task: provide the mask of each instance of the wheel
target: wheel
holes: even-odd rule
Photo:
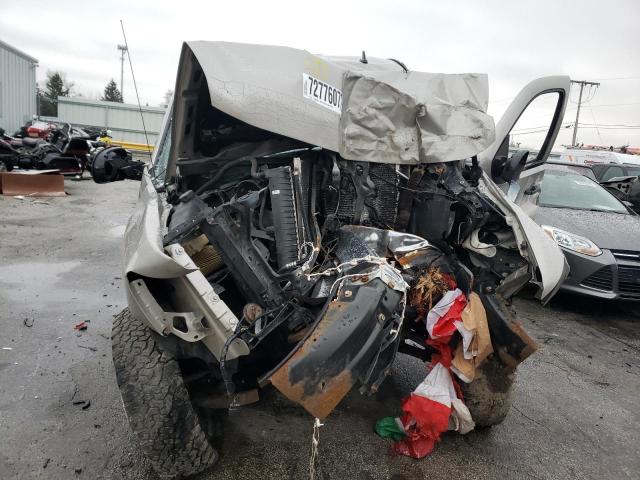
[[[128,308],[114,318],[112,337],[113,357],[117,381],[130,426],[138,438],[141,447],[160,478],[171,479],[189,476],[211,467],[218,461],[218,454],[209,443],[188,394],[177,360],[169,353],[161,348],[150,328],[133,316]]]
[[[488,427],[499,424],[505,419],[511,407],[515,374],[506,369],[495,355],[490,355],[481,365],[477,371],[475,379],[470,383],[459,382],[464,395],[464,400],[477,427]]]

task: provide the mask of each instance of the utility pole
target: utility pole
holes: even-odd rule
[[[117,47],[121,52],[121,75],[120,90],[123,101],[124,103],[124,95],[123,80],[123,76],[124,62],[125,54],[128,50],[126,45],[122,45],[118,44]]]
[[[600,83],[595,82],[571,80],[571,84],[579,84],[580,86],[579,98],[578,103],[575,122],[574,127],[572,143],[572,146],[576,146],[579,117],[581,105],[583,90],[585,85],[594,86],[599,87]]]

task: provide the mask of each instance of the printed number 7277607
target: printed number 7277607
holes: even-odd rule
[[[303,73],[303,96],[338,113],[341,113],[342,93],[340,90],[305,73]]]

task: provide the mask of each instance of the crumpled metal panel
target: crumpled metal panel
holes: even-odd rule
[[[371,250],[384,258],[389,252],[395,255],[405,254],[419,249],[434,248],[427,240],[417,235],[401,232],[370,227],[354,225],[346,225],[341,227],[341,230],[356,235],[360,240],[364,241]]]
[[[429,264],[435,259],[442,255],[441,251],[436,247],[432,245],[425,239],[417,235],[391,230],[386,230],[370,227],[351,225],[341,226],[341,231],[357,237],[358,240],[364,243],[369,251],[383,257],[394,257],[403,269],[408,269],[417,266]]]
[[[492,117],[486,114],[488,91],[486,75],[472,74],[452,75],[409,72],[404,75],[392,75],[386,72],[372,76],[348,72],[342,82],[345,100],[340,125],[340,153],[344,158],[375,162],[412,164],[445,162],[469,158],[487,148],[494,140],[494,125]]]
[[[418,164],[420,139],[416,121],[417,116],[425,109],[412,96],[373,78],[348,74],[344,80],[345,102],[344,110],[340,123],[340,155],[345,158],[373,162],[399,163]]]
[[[156,278],[174,278],[185,275],[198,269],[197,267],[179,263],[164,251],[162,241],[161,210],[161,200],[156,191],[148,174],[143,176],[138,201],[132,215],[129,220],[124,236],[124,243],[125,273],[134,272],[141,275]]]
[[[325,419],[356,383],[377,387],[387,373],[387,363],[393,360],[397,338],[397,325],[390,320],[405,294],[393,280],[385,277],[388,273],[382,272],[383,268],[374,267],[372,271],[364,271],[352,278],[345,279],[336,297],[329,305],[309,337],[303,343],[270,377],[271,383],[289,399],[302,405],[312,416]],[[378,365],[378,360],[384,358],[384,364]],[[380,373],[371,379],[374,370]],[[390,281],[393,287],[384,281]],[[388,354],[382,355],[382,350]]]
[[[184,43],[180,60],[174,98],[174,129],[178,129],[187,113],[184,106],[189,99],[191,76],[185,74],[201,67],[207,82],[212,106],[246,123],[268,131],[338,152],[346,159],[380,163],[411,164],[460,160],[479,153],[494,141],[494,125],[492,117],[486,114],[488,102],[488,80],[485,74],[433,74],[411,71],[405,72],[395,61],[370,57],[367,63],[361,63],[359,57],[333,57],[318,55],[294,48],[221,42],[196,41]],[[175,141],[168,170],[169,177],[174,173],[176,158],[190,149],[183,142],[184,133],[173,132]]]

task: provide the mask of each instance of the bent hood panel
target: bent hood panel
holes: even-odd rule
[[[294,48],[231,43],[195,41],[183,44],[176,87],[176,93],[184,91],[184,76],[179,74],[195,60],[202,69],[208,84],[212,105],[222,111],[256,127],[341,153],[344,158],[374,162],[410,164],[459,160],[476,154],[491,144],[494,138],[494,121],[486,112],[488,101],[488,82],[485,74],[438,74],[404,71],[395,61],[371,58],[364,64],[354,57],[325,57]],[[402,105],[395,109],[393,104],[402,99]],[[175,95],[176,102],[181,102],[181,95]]]

